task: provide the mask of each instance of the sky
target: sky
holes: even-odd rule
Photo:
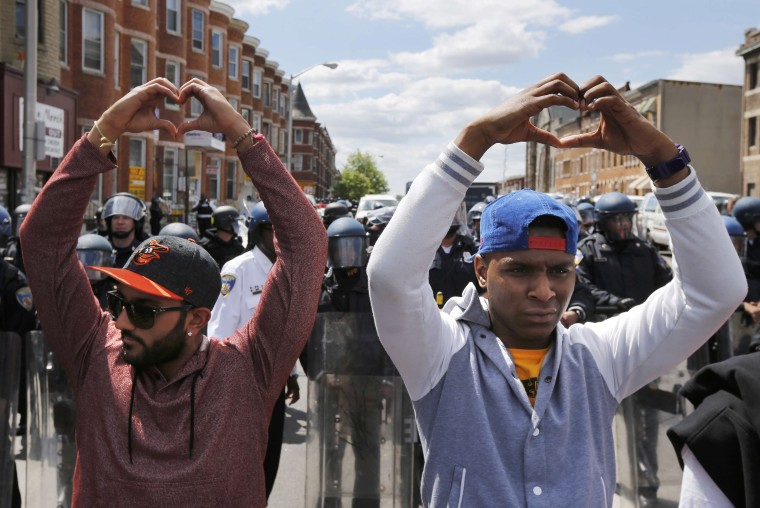
[[[403,196],[407,183],[438,155],[466,124],[495,107],[520,90],[560,70],[580,84],[599,74],[618,87],[628,82],[634,88],[659,78],[740,85],[743,80],[743,59],[735,55],[747,29],[760,26],[760,4],[755,0],[672,0],[624,2],[615,0],[242,0],[222,0],[235,9],[235,17],[249,22],[248,35],[254,36],[288,77],[306,71],[294,80],[300,82],[317,120],[326,127],[337,150],[336,165],[340,171],[351,153],[359,150],[371,154],[388,181],[391,193]],[[486,167],[477,182],[494,182],[525,174],[525,145],[493,146],[481,160]],[[335,71],[320,65],[328,61],[339,64]]]

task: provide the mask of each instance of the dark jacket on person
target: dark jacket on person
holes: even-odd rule
[[[471,282],[479,289],[471,256],[477,252],[477,248],[471,238],[458,234],[448,254],[440,245],[436,251],[429,273],[429,280],[434,296],[440,291],[443,295],[443,302],[454,296],[461,296],[466,286]]]
[[[224,241],[216,235],[216,229],[212,228],[205,231],[199,244],[206,249],[216,262],[221,270],[225,263],[242,254],[246,251],[239,236],[234,237],[228,241]]]
[[[622,242],[609,242],[601,232],[596,232],[580,242],[578,248],[583,257],[577,269],[577,273],[582,282],[588,285],[594,297],[596,306],[616,306],[623,298],[632,298],[639,305],[657,289],[663,286],[672,279],[672,271],[664,260],[650,244],[638,238]]]
[[[760,353],[750,353],[704,367],[682,388],[681,394],[694,404],[696,409],[683,420],[669,429],[667,433],[683,466],[681,454],[684,444],[688,447],[714,482],[737,508],[760,506],[760,459]]]

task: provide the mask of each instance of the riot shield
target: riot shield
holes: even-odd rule
[[[414,472],[413,447],[416,436],[412,406],[398,373],[379,342],[371,313],[320,313],[317,317],[308,345],[308,426],[306,448],[306,507],[408,507],[412,505]]]
[[[71,488],[76,455],[76,446],[74,438],[75,407],[71,388],[64,374],[47,345],[42,331],[34,331],[27,334],[27,382],[28,400],[25,466],[25,507],[48,507],[67,508],[71,506]]]
[[[0,506],[10,506],[14,488],[13,478],[14,474],[14,440],[16,433],[17,420],[18,396],[21,367],[21,338],[15,333],[1,332],[0,337]]]

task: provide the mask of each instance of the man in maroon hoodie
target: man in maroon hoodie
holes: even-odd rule
[[[134,89],[110,107],[75,145],[38,196],[20,234],[30,283],[46,337],[73,386],[77,405],[76,437],[78,450],[73,493],[73,506],[265,506],[263,459],[267,445],[267,429],[272,408],[310,332],[315,317],[326,256],[326,233],[316,212],[263,137],[254,132],[217,89],[195,78],[177,89],[170,81],[160,77]],[[222,284],[215,263],[199,246],[176,237],[156,236],[140,245],[123,269],[103,269],[119,282],[109,299],[109,313],[101,311],[75,251],[84,213],[99,174],[115,168],[112,144],[122,133],[151,131],[159,127],[175,138],[190,130],[220,132],[233,142],[245,170],[259,191],[278,233],[277,259],[254,317],[227,340],[211,340],[202,333]],[[203,114],[177,127],[153,113],[168,98],[182,105],[194,97],[204,106]]]

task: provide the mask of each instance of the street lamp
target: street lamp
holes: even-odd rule
[[[291,74],[290,78],[289,93],[288,116],[288,127],[287,131],[288,135],[287,156],[287,171],[292,173],[292,156],[293,134],[293,106],[295,99],[295,89],[296,91],[294,79],[313,69],[320,66],[324,66],[333,69],[337,68],[339,64],[332,62],[313,65],[295,74]]]

